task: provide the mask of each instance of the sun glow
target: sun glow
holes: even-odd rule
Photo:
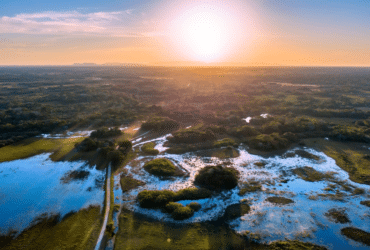
[[[241,32],[242,34],[241,21],[234,13],[224,6],[213,4],[203,4],[201,5],[191,6],[179,13],[177,17],[171,22],[170,34],[172,42],[175,46],[176,50],[189,60],[194,60],[208,63],[222,60],[236,50],[237,45],[241,43]]]

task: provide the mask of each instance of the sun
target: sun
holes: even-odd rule
[[[182,54],[189,59],[208,63],[222,60],[234,48],[239,36],[237,19],[231,13],[217,5],[207,4],[202,4],[204,5],[193,6],[179,14],[177,18],[172,21],[171,34],[173,43]]]

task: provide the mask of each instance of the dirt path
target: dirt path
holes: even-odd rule
[[[99,250],[101,245],[101,242],[103,238],[105,231],[108,219],[108,217],[110,209],[110,185],[111,167],[109,164],[108,169],[108,173],[106,179],[106,192],[107,192],[105,208],[106,207],[104,218],[104,220],[100,234],[96,245],[95,250]]]

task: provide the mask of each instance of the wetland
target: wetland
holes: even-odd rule
[[[1,249],[66,249],[94,249],[101,231],[106,210],[108,218],[100,249],[368,249],[370,235],[370,111],[362,108],[370,105],[370,71],[366,68],[286,68],[282,67],[228,68],[92,67],[32,68],[0,67],[2,90],[0,94],[0,239]],[[108,165],[113,174],[108,178]],[[59,73],[51,78],[49,72]],[[111,184],[107,191],[107,181]]]

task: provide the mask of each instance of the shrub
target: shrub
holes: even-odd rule
[[[169,202],[168,205],[167,203],[164,209],[167,213],[173,213],[177,208],[182,207],[184,206],[180,203],[173,202]]]
[[[201,209],[201,205],[199,203],[195,202],[192,202],[187,205],[187,206],[191,208],[191,209],[195,211],[199,211]]]
[[[93,139],[89,138],[85,138],[81,143],[77,144],[76,143],[76,147],[79,151],[86,152],[96,150],[98,147],[98,145]]]
[[[148,172],[154,175],[159,176],[172,176],[175,174],[176,168],[173,164],[172,162],[167,159],[163,158],[158,158],[148,162],[144,165],[144,169]]]
[[[108,147],[104,147],[100,148],[99,153],[101,156],[106,157],[107,157],[110,152],[114,150],[114,148],[110,147],[106,146]]]
[[[158,190],[153,191],[143,190],[145,191],[141,191],[138,195],[137,198],[141,207],[146,208],[157,208],[162,207],[168,203],[168,202],[173,201],[173,196],[174,198],[175,194],[173,191],[167,190],[158,191]]]
[[[249,141],[249,146],[256,149],[266,151],[282,149],[288,147],[289,143],[289,141],[285,138],[281,137],[280,135],[276,133],[269,134],[271,135],[262,134],[255,137]]]
[[[115,150],[114,151],[110,151],[107,155],[108,159],[112,164],[112,165],[116,166],[120,164],[124,159],[125,158],[122,152]]]
[[[126,154],[132,150],[132,142],[128,140],[125,140],[119,143],[119,150],[123,152],[125,154]]]
[[[250,206],[245,202],[241,202],[243,203],[235,204],[231,205],[226,208],[223,218],[227,220],[232,220],[240,217],[244,215],[245,214],[249,213],[250,209]]]
[[[126,176],[122,174],[120,177],[120,181],[122,192],[127,192],[140,186],[144,185],[145,183],[141,181],[135,179],[129,176]]]
[[[172,218],[176,220],[182,220],[190,218],[192,215],[193,217],[194,212],[191,208],[186,206],[187,207],[179,207],[174,210],[171,214]]]
[[[212,193],[208,190],[203,188],[200,189],[196,188],[188,188],[184,189],[177,191],[175,196],[174,199],[175,200],[194,200],[207,198],[211,197]]]
[[[258,135],[260,133],[257,130],[250,126],[244,125],[246,126],[243,126],[231,129],[228,133],[229,134],[238,137],[249,137]]]
[[[365,130],[362,128],[351,126],[343,126],[337,125],[331,133],[330,136],[331,138],[346,141],[363,142],[368,143],[366,142],[370,142],[370,136],[369,136],[365,134]]]
[[[141,147],[141,151],[145,153],[146,154],[152,155],[156,155],[160,152],[158,150],[154,149],[155,143],[151,142],[145,144]]]
[[[123,133],[120,129],[116,128],[112,128],[110,129],[106,128],[102,128],[92,132],[90,136],[92,138],[106,138],[116,136],[123,134]]]
[[[223,167],[220,165],[216,166],[209,166],[202,169],[199,172],[195,177],[195,183],[199,185],[214,189],[230,189],[235,188],[238,182],[238,175],[239,175],[238,171],[233,168],[225,167]]]
[[[174,130],[178,129],[180,127],[179,123],[173,120],[168,118],[158,117],[154,117],[149,120],[141,125],[141,129],[146,130],[152,130],[157,132]]]
[[[230,138],[224,138],[224,139],[214,142],[213,146],[216,147],[234,146],[235,146],[238,144],[235,142],[236,141]]]
[[[172,142],[173,143],[199,143],[208,141],[217,139],[215,135],[212,131],[208,130],[204,131],[192,129],[186,129],[172,134],[172,136],[168,137],[168,141]]]

